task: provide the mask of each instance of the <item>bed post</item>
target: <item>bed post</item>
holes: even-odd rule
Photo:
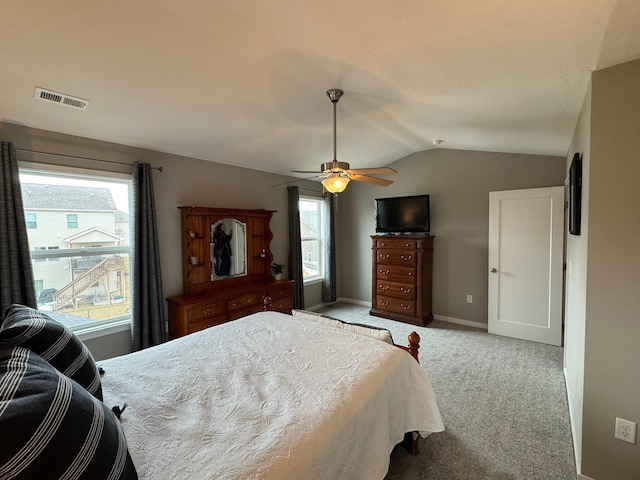
[[[407,450],[412,455],[419,455],[419,446],[420,434],[417,432],[409,432],[405,434],[405,438],[403,444]],[[419,364],[419,359],[420,337],[418,333],[414,331],[408,336],[409,346],[407,350]]]
[[[410,354],[414,357],[419,364],[419,359],[418,354],[420,346],[420,337],[418,333],[414,331],[408,336],[409,346],[408,350]]]
[[[263,311],[270,311],[272,308],[272,299],[269,295],[265,295],[267,296],[263,297]]]

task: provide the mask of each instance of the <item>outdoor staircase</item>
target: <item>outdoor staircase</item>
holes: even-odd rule
[[[122,260],[119,256],[105,259],[63,287],[53,294],[53,311],[58,310],[70,304],[76,307],[76,301],[79,296],[97,282],[107,276],[110,271],[122,268]]]

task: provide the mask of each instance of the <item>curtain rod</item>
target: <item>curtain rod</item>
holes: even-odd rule
[[[300,191],[303,191],[323,195],[323,192],[321,191],[314,190],[310,189],[302,188],[298,187]]]
[[[90,158],[86,157],[64,154],[45,152],[19,148],[16,148],[16,151],[38,154],[44,155],[57,156],[85,160],[107,163],[119,165],[131,166],[133,165],[125,162],[120,162],[101,159]],[[151,167],[151,168],[160,172],[163,172],[163,167],[162,166],[158,167]]]

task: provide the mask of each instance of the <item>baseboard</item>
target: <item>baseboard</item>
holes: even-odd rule
[[[344,297],[339,297],[337,301],[342,302],[354,304],[371,308],[372,305],[370,301],[369,302],[360,300],[352,299]]]
[[[341,302],[347,303],[354,304],[371,308],[371,302],[368,302],[344,297],[340,297],[334,302],[324,302],[310,307],[306,307],[305,310],[312,311],[316,311],[336,303]]]
[[[310,311],[316,311],[327,306],[331,305],[334,302],[329,302],[331,303],[322,303],[309,307],[305,307],[305,310]]]
[[[434,319],[451,323],[458,324],[475,328],[486,330],[488,329],[488,325],[483,323],[477,322],[440,315],[434,314]],[[336,302],[341,302],[359,305],[371,308],[371,302],[364,301],[345,297],[339,297]],[[315,311],[330,305],[334,302],[330,303],[323,303],[305,309],[312,311]]]
[[[457,318],[434,314],[434,319],[437,320],[466,326],[481,329],[486,330],[488,329],[488,325],[484,323],[476,322]]]
[[[571,404],[572,406],[570,390],[567,381],[567,377],[566,368],[563,368],[563,375],[565,382],[565,389],[567,393],[568,412],[569,414],[570,426],[572,437],[574,454],[574,458],[577,472],[581,471],[580,464],[580,460],[578,457],[578,453],[576,449],[576,434],[573,422]],[[578,473],[577,480],[594,480],[582,475]]]

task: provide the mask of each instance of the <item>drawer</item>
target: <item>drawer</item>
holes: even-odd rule
[[[261,304],[259,305],[254,305],[246,307],[247,306],[241,306],[241,307],[231,311],[229,311],[228,316],[228,320],[233,320],[241,318],[251,314],[263,311],[263,305]]]
[[[410,316],[415,316],[416,306],[415,301],[401,299],[380,295],[378,295],[376,299],[376,308],[380,310],[386,310],[384,311],[394,312]]]
[[[416,240],[411,240],[399,238],[387,238],[383,239],[376,239],[376,245],[378,249],[384,248],[389,249],[400,249],[415,250],[417,246]]]
[[[377,280],[376,285],[376,291],[377,295],[381,295],[404,299],[412,300],[416,300],[416,289],[415,285],[401,284]]]
[[[282,285],[268,289],[266,294],[274,300],[282,297],[291,296],[292,290],[291,284]]]
[[[208,319],[214,316],[220,315],[225,313],[225,307],[224,303],[213,303],[205,306],[195,307],[189,309],[188,323],[198,322],[203,319]]]
[[[408,251],[385,249],[377,249],[377,265],[388,265],[409,266],[416,267],[416,259],[417,255],[415,251]]]
[[[275,311],[288,312],[292,309],[293,304],[291,295],[287,297],[284,297],[276,299],[272,299],[272,303],[271,310]]]
[[[202,330],[208,327],[225,323],[227,320],[226,314],[213,317],[207,318],[194,322],[188,323],[187,328],[187,333],[191,333]]]
[[[380,265],[376,267],[376,276],[378,280],[384,280],[392,282],[408,284],[411,285],[415,283],[416,279],[416,267],[390,266]]]
[[[230,311],[241,308],[248,308],[252,306],[259,305],[261,309],[263,306],[263,295],[258,293],[248,293],[232,300],[227,301],[227,307],[228,311]]]

